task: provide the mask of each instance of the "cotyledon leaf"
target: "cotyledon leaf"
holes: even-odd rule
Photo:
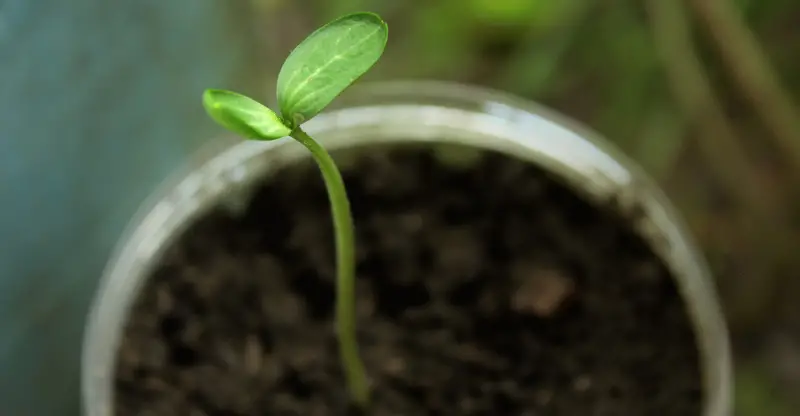
[[[273,140],[288,136],[291,132],[290,128],[286,126],[277,114],[267,107],[248,97],[231,91],[212,89],[207,89],[203,95],[203,103],[207,112],[218,124],[247,138],[261,140]]]
[[[377,14],[364,12],[346,15],[331,22],[312,33],[291,52],[280,71],[277,82],[277,96],[283,118],[293,129],[318,114],[345,89],[374,65],[383,53],[388,37],[388,26]]]

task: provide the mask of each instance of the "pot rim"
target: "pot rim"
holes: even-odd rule
[[[727,329],[709,270],[682,220],[662,192],[640,167],[593,131],[545,107],[509,94],[482,88],[437,81],[394,81],[360,84],[342,96],[332,108],[306,123],[304,127],[331,151],[366,145],[402,143],[459,144],[500,152],[543,167],[592,202],[615,200],[622,212],[640,212],[633,225],[668,267],[686,304],[700,352],[700,368],[703,379],[703,416],[729,416],[732,411],[732,359]],[[127,316],[140,290],[163,250],[187,227],[210,208],[221,203],[240,204],[245,201],[250,185],[276,167],[309,157],[302,147],[289,138],[268,142],[241,141],[227,135],[201,149],[145,202],[121,238],[103,274],[88,318],[83,347],[81,385],[84,414],[91,416],[109,416],[113,414],[113,378],[116,353]]]

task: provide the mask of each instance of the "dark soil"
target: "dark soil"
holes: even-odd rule
[[[374,388],[372,415],[532,415],[637,415],[682,416],[699,415],[702,397],[695,340],[680,299],[666,269],[616,215],[592,207],[534,168],[496,154],[486,155],[475,170],[441,167],[429,153],[405,149],[370,153],[345,172],[358,230],[358,301],[361,348]],[[144,292],[129,325],[120,357],[116,391],[117,415],[350,415],[333,329],[334,281],[333,243],[327,197],[316,167],[309,164],[282,171],[274,182],[260,187],[245,215],[234,215],[220,209],[201,220],[169,251]]]

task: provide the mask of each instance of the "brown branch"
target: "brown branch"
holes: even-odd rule
[[[737,203],[766,219],[770,217],[775,207],[775,202],[769,200],[770,195],[765,195],[759,174],[741,145],[740,139],[728,122],[722,106],[712,90],[699,58],[694,51],[690,28],[682,6],[677,1],[649,0],[647,4],[651,16],[655,42],[658,48],[675,96],[687,116],[700,130],[703,137],[698,143],[716,180],[722,184]]]
[[[715,179],[732,198],[739,209],[734,228],[735,241],[725,243],[739,261],[735,279],[722,279],[727,288],[728,311],[737,323],[751,320],[766,308],[775,291],[778,280],[773,270],[783,254],[782,249],[788,246],[791,235],[779,225],[786,216],[785,205],[781,194],[770,192],[764,178],[743,149],[739,135],[729,124],[721,103],[717,100],[692,42],[691,29],[681,3],[673,0],[648,0],[647,5],[651,16],[655,39],[676,98],[687,116],[700,130],[702,137],[696,142]]]
[[[706,29],[710,34],[728,70],[734,78],[743,95],[748,98],[759,116],[775,138],[778,149],[785,156],[796,178],[800,174],[800,123],[797,108],[791,97],[786,93],[754,35],[749,29],[739,13],[732,6],[730,1],[722,0],[687,0],[699,18],[705,23]]]

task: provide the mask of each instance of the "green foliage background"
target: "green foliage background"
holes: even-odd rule
[[[737,347],[740,415],[789,415],[791,397],[800,397],[800,313],[793,296],[800,295],[800,256],[794,255],[800,244],[800,122],[800,113],[794,103],[800,91],[800,2],[793,0],[381,0],[250,0],[241,9],[244,30],[252,32],[253,64],[265,68],[251,93],[262,95],[273,81],[280,63],[295,44],[317,26],[346,12],[365,10],[378,12],[389,22],[391,35],[384,60],[367,76],[371,79],[426,78],[458,81],[494,87],[542,102],[596,129],[640,162],[661,184],[685,215],[713,266]]]

